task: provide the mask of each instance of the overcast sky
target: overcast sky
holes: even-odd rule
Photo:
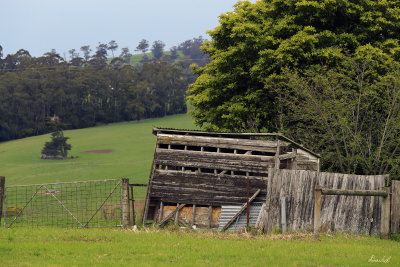
[[[128,46],[132,53],[139,41],[144,38],[151,43],[156,40],[162,40],[166,45],[167,49],[184,41],[201,35],[207,39],[206,31],[215,28],[218,24],[218,15],[233,10],[233,6],[238,0],[148,0],[144,1],[130,0],[0,0],[0,44],[3,48],[3,54],[14,53],[21,48],[28,50],[32,56],[40,56],[54,48],[60,54],[66,53],[73,48],[77,50],[84,45],[90,45],[93,50],[99,42],[107,43],[111,40],[116,40],[120,48]]]

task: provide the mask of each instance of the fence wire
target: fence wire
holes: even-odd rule
[[[106,180],[102,181],[95,181],[47,184],[20,186],[6,186],[4,212],[4,227],[39,226],[50,226],[68,228],[116,227],[122,225],[122,184],[121,180]]]

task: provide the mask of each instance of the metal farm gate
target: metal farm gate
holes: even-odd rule
[[[5,201],[3,209],[3,222],[5,228],[24,226],[51,226],[67,228],[120,227],[124,226],[124,213],[128,212],[128,223],[129,221],[129,212],[124,205],[124,201],[129,205],[127,193],[124,194],[124,188],[128,188],[128,179],[118,179],[116,180],[109,180],[77,182],[42,184],[32,185],[8,186],[5,189]]]

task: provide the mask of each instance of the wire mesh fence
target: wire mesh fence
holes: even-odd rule
[[[3,209],[4,227],[37,226],[51,226],[67,228],[115,227],[122,226],[122,180],[110,180],[48,184],[15,186],[7,186],[5,192],[5,201]],[[143,188],[140,188],[137,193],[140,199],[143,193]]]

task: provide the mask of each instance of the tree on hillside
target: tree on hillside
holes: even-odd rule
[[[143,39],[139,42],[139,43],[135,50],[136,51],[141,51],[142,53],[146,53],[148,50],[149,46],[149,42],[147,40]]]
[[[132,54],[130,52],[128,47],[125,47],[121,49],[121,52],[120,57],[124,58],[126,63],[129,64],[130,64],[130,62]]]
[[[82,46],[80,49],[83,53],[84,58],[86,62],[88,62],[90,58],[90,54],[92,50],[91,50],[89,45],[85,45],[87,46]]]
[[[71,150],[71,145],[67,143],[68,137],[65,137],[62,129],[62,125],[59,121],[59,118],[55,115],[51,119],[50,123],[49,123],[55,130],[51,135],[51,140],[50,142],[46,142],[42,150],[42,154],[41,158],[44,159],[67,159],[68,151]]]
[[[67,52],[71,55],[70,56],[71,61],[75,58],[79,57],[79,53],[75,51],[77,50],[74,49],[72,49]]]
[[[174,60],[178,58],[178,48],[176,46],[172,46],[174,47],[171,47],[170,52],[171,52],[170,56],[169,56],[171,60]]]
[[[119,47],[116,41],[115,40],[111,40],[108,45],[107,49],[111,51],[112,53],[112,57],[114,57],[114,51]]]
[[[220,25],[209,33],[212,39],[206,42],[203,50],[212,61],[204,67],[200,67],[193,69],[198,76],[196,81],[189,90],[189,99],[195,108],[193,115],[197,124],[206,129],[229,131],[283,131],[323,154],[323,159],[330,155],[332,159],[336,157],[351,163],[346,167],[335,165],[331,169],[359,173],[369,172],[368,167],[360,165],[355,166],[359,161],[351,159],[350,154],[344,154],[350,141],[336,140],[333,146],[316,142],[318,135],[326,136],[325,141],[335,139],[329,128],[338,130],[333,122],[346,124],[348,119],[343,112],[326,111],[326,123],[313,132],[310,117],[315,117],[315,110],[311,110],[312,97],[306,97],[299,84],[313,84],[318,81],[312,80],[310,73],[317,74],[322,71],[334,71],[338,77],[335,92],[349,95],[359,93],[361,89],[352,84],[350,89],[347,82],[359,77],[349,70],[365,69],[365,65],[352,63],[361,60],[355,55],[364,51],[374,51],[371,65],[377,66],[374,77],[364,75],[364,85],[369,85],[365,94],[377,97],[390,87],[382,82],[396,73],[395,69],[386,69],[383,59],[397,64],[400,58],[400,3],[396,1],[359,1],[349,0],[317,1],[297,0],[293,1],[277,0],[275,1],[258,1],[254,4],[247,1],[238,2],[234,11],[220,16]],[[384,153],[387,160],[393,161],[396,155],[388,156],[391,150],[378,145],[375,151],[376,162],[382,161]],[[360,113],[360,118],[381,118],[379,109],[371,109],[368,114]],[[384,130],[378,134],[378,140],[393,141],[394,136],[387,136]],[[380,105],[388,108],[394,99],[382,97]],[[357,140],[370,137],[366,132],[358,133],[362,129],[357,127]],[[316,76],[327,85],[330,85],[331,77]],[[298,107],[309,107],[302,109],[303,115],[293,111],[295,102]],[[320,92],[322,87],[311,85],[311,89],[319,88]],[[361,97],[367,107],[368,99]],[[302,134],[299,129],[300,125],[304,125]],[[337,107],[346,109],[346,104]],[[315,139],[306,139],[307,134]],[[288,103],[287,99],[292,99],[292,104]],[[332,98],[339,101],[337,95]],[[382,172],[386,168],[377,168]],[[387,124],[376,124],[383,127]],[[390,116],[397,116],[392,112]]]
[[[162,57],[163,56],[165,44],[160,40],[158,40],[153,42],[151,50],[152,53],[154,58],[158,59]]]
[[[101,43],[99,42],[98,46],[95,48],[97,49],[96,53],[99,53],[105,56],[107,56],[107,54],[108,44]]]

